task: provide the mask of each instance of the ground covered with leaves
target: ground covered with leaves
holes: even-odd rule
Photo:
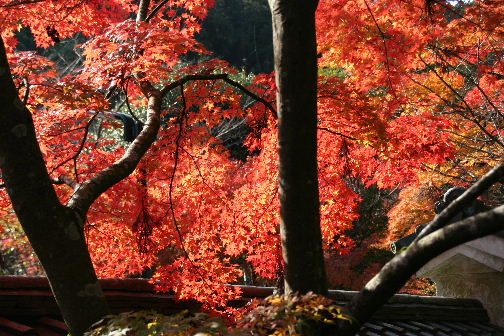
[[[177,314],[167,316],[151,311],[128,312],[109,316],[96,324],[92,330],[88,332],[85,336],[111,336],[126,335],[130,336],[173,335],[181,336],[186,335],[211,336],[268,335],[322,335],[335,326],[338,320],[351,320],[342,311],[342,307],[336,305],[329,299],[322,296],[309,293],[303,296],[291,296],[287,298],[280,296],[274,295],[262,300],[254,300],[241,311],[242,316],[231,318],[225,318],[204,313],[191,313],[184,311]]]

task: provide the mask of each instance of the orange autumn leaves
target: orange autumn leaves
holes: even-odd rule
[[[348,253],[355,244],[347,233],[359,216],[358,207],[361,197],[349,181],[354,178],[369,186],[375,184],[382,189],[414,188],[437,177],[425,165],[447,171],[446,160],[465,159],[468,168],[474,145],[463,138],[481,131],[480,126],[498,139],[502,135],[498,118],[502,108],[502,62],[495,50],[502,50],[501,1],[476,2],[460,17],[450,3],[434,7],[432,16],[425,12],[424,1],[331,1],[320,1],[317,17],[320,57],[319,98],[319,172],[322,229],[325,247],[331,253]],[[247,264],[252,267],[257,278],[265,283],[279,276],[282,263],[278,228],[277,157],[276,121],[264,105],[247,99],[241,92],[221,81],[192,81],[171,91],[164,99],[161,131],[137,171],[102,195],[89,210],[87,228],[88,244],[99,275],[115,277],[140,273],[149,266],[163,290],[174,290],[180,298],[195,298],[215,307],[240,294],[225,284],[239,281]],[[161,88],[186,75],[228,73],[257,95],[274,103],[275,89],[272,73],[246,78],[226,62],[214,59],[197,63],[185,62],[188,53],[209,54],[194,38],[213,1],[171,1],[147,22],[137,23],[131,19],[137,9],[135,3],[126,1],[67,2],[63,5],[50,1],[37,4],[0,8],[4,38],[14,47],[13,32],[19,23],[31,27],[38,45],[44,47],[54,42],[47,35],[46,28],[49,24],[64,38],[80,33],[89,38],[83,47],[84,63],[79,72],[65,75],[50,61],[33,53],[12,53],[10,57],[12,70],[22,97],[28,91],[26,103],[31,110],[49,171],[54,179],[63,174],[79,182],[105,168],[121,157],[128,145],[121,140],[121,124],[109,113],[113,108],[105,95],[114,89],[129,97],[120,110],[142,119],[146,103],[137,84],[139,78]],[[245,144],[250,152],[246,162],[233,159],[224,141],[212,131],[224,122],[245,119],[247,126]],[[58,185],[57,190],[63,203],[72,194],[70,187]],[[414,212],[414,203],[406,203],[406,190],[397,209]],[[394,211],[389,214],[393,223],[402,222],[403,216]],[[8,214],[8,199],[2,194],[2,211]],[[14,12],[20,19],[9,19]],[[463,121],[465,126],[463,133],[459,127]],[[151,12],[159,2],[152,2]],[[149,234],[141,236],[140,228]]]

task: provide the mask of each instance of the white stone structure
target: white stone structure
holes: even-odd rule
[[[430,279],[436,283],[438,296],[461,298],[474,298],[479,300],[487,310],[491,323],[504,327],[504,234],[502,232],[496,235],[492,235],[469,242],[456,247],[436,257],[417,272],[418,276]]]

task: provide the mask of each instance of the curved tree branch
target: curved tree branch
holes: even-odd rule
[[[231,79],[226,76],[223,80],[227,83],[237,88],[244,93],[248,95],[252,98],[262,103],[271,111],[274,118],[278,120],[278,116],[276,111],[269,101],[267,101],[250,91],[244,87],[239,83]]]
[[[340,326],[344,335],[354,335],[361,325],[367,319],[392,297],[406,282],[416,272],[429,261],[438,255],[452,248],[469,241],[503,230],[504,226],[504,204],[491,210],[446,226],[426,236],[415,242],[405,251],[395,257],[385,265],[379,273],[368,282],[364,288],[347,304],[346,309],[355,320],[353,324],[345,324]]]
[[[165,96],[164,95],[170,91],[184,84],[189,81],[200,80],[222,80],[234,87],[238,89],[242,92],[265,105],[275,119],[278,119],[277,111],[272,105],[272,104],[263,98],[257,95],[243,86],[239,83],[229,78],[227,74],[210,74],[206,75],[196,74],[194,75],[187,75],[173,82],[161,89],[161,95]]]
[[[452,217],[461,211],[479,196],[504,176],[504,163],[489,171],[488,173],[481,177],[479,181],[474,184],[440,213],[419,233],[415,241],[417,241],[445,225]]]
[[[349,136],[339,132],[334,131],[325,127],[317,127],[318,130],[324,131],[332,134],[337,135],[350,140],[359,140],[359,139]]]
[[[90,179],[80,184],[71,198],[68,203],[69,207],[78,211],[80,215],[84,218],[91,204],[103,193],[108,189],[128,176],[134,171],[140,160],[147,151],[156,138],[160,125],[161,97],[160,93],[148,84],[144,84],[142,90],[148,97],[147,119],[142,131],[136,139],[131,143],[123,157],[109,167],[98,173]]]
[[[14,7],[24,5],[37,3],[47,1],[45,0],[20,0],[18,1],[12,1],[11,3],[3,4],[5,5],[0,5],[0,7],[5,7],[3,8],[10,7]]]
[[[162,90],[158,90],[151,84],[147,81],[140,81],[137,83],[144,95],[148,98],[147,119],[142,131],[129,147],[123,157],[109,167],[98,173],[90,179],[78,185],[72,197],[69,201],[67,205],[71,208],[78,211],[83,220],[86,216],[88,209],[97,198],[108,189],[128,176],[134,171],[140,160],[155,140],[160,127],[161,102],[164,95],[174,88],[180,87],[187,82],[193,80],[223,80],[265,105],[272,113],[276,118],[276,111],[269,102],[258,96],[238,83],[228,78],[228,74],[210,74],[208,75],[188,75],[165,86]]]

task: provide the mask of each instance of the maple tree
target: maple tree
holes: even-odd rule
[[[87,252],[88,246],[98,276],[126,276],[152,268],[160,290],[174,290],[179,298],[198,299],[215,308],[238,296],[240,290],[226,285],[240,280],[242,269],[251,266],[258,278],[274,280],[283,272],[279,220],[277,145],[276,88],[272,73],[246,77],[225,62],[213,59],[196,62],[194,54],[209,54],[194,38],[214,1],[109,1],[20,1],[2,0],[0,6],[2,32],[12,76],[2,58],[2,87],[10,87],[1,97],[10,110],[2,113],[1,126],[2,147],[0,164],[5,187],[0,195],[2,216],[12,216],[6,190],[48,276],[75,294],[96,281]],[[451,182],[454,169],[462,177],[470,171],[472,182],[494,165],[502,150],[502,56],[502,1],[481,1],[459,8],[448,3],[432,3],[430,14],[422,1],[341,1],[320,1],[316,18],[319,53],[318,116],[311,115],[311,126],[318,128],[318,195],[312,195],[312,225],[319,227],[315,209],[320,205],[321,233],[325,250],[335,254],[346,254],[355,244],[347,233],[355,221],[362,198],[352,181],[382,189],[402,188],[401,200],[389,216],[397,236],[408,230],[410,210],[430,209],[428,194],[415,204],[410,195],[421,188],[433,187],[435,193]],[[29,26],[38,46],[47,47],[79,32],[88,39],[82,46],[84,62],[80,70],[66,74],[52,61],[33,52],[16,52],[15,30]],[[245,119],[249,130],[245,144],[251,153],[245,161],[233,160],[223,140],[225,132]],[[114,116],[119,112],[144,125],[140,134],[129,144],[120,138],[123,126]],[[78,333],[107,309],[95,286],[87,291],[97,304],[96,314],[69,326]],[[312,133],[312,159],[303,159],[299,153],[308,144],[295,134],[291,168],[299,161],[314,162]],[[82,296],[74,295],[68,301],[67,321],[81,314]],[[288,84],[314,95],[314,85],[289,79]],[[75,272],[60,266],[71,265],[87,276],[76,278],[60,275]],[[42,151],[35,162],[24,156],[36,149],[36,138]],[[44,225],[43,242],[35,245],[41,221]],[[12,136],[29,137],[25,150]],[[42,190],[50,196],[50,204],[39,202]],[[74,250],[78,255],[64,255],[53,258],[61,250]],[[31,117],[37,133],[25,131]],[[23,186],[36,189],[25,199]],[[310,193],[317,184],[312,175]],[[428,220],[431,213],[414,220]],[[54,216],[62,216],[53,224],[49,224]],[[30,217],[44,213],[44,219]],[[310,49],[312,62],[316,54]]]
[[[455,4],[433,1],[430,14],[422,1],[392,2],[340,1],[332,3],[321,2],[318,12],[318,39],[322,57],[319,62],[326,69],[339,66],[352,75],[343,78],[349,86],[380,101],[372,111],[385,116],[393,111],[392,120],[400,122],[401,118],[413,117],[422,123],[424,116],[430,115],[445,123],[439,130],[439,143],[449,140],[451,147],[446,156],[449,160],[432,163],[417,161],[420,165],[415,172],[414,183],[400,184],[401,194],[397,203],[389,214],[389,231],[384,234],[375,235],[370,243],[376,247],[387,248],[388,243],[413,232],[418,225],[428,222],[434,215],[434,203],[450,186],[459,185],[465,186],[475,181],[493,166],[499,163],[502,150],[499,139],[502,104],[493,90],[485,91],[477,82],[491,80],[498,88],[502,83],[499,78],[503,62],[497,60],[502,51],[502,28],[499,23],[502,18],[502,2],[472,2]],[[414,146],[421,143],[412,139],[413,134],[406,135],[401,140],[403,146]],[[480,97],[478,103],[474,103],[469,99],[474,93]],[[496,188],[492,203],[502,197]],[[418,133],[413,121],[406,129]],[[353,137],[357,140],[362,137],[359,131]],[[402,147],[401,151],[408,150],[415,152],[413,148]],[[371,143],[376,144],[375,140],[368,138]],[[403,166],[409,160],[402,160]]]

